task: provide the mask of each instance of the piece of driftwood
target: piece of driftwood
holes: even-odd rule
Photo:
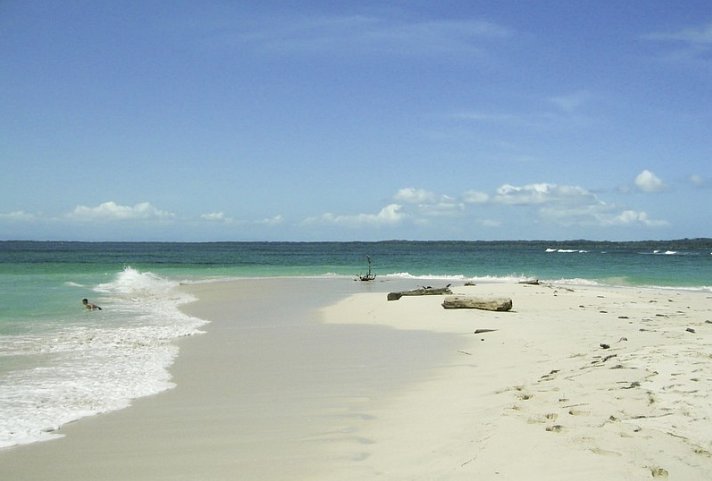
[[[512,309],[512,300],[509,298],[486,298],[470,296],[452,296],[444,299],[442,306],[446,309],[477,309],[495,311],[508,311]]]
[[[394,292],[388,293],[387,298],[390,301],[399,299],[404,296],[411,296],[434,295],[440,295],[453,294],[448,285],[443,288],[439,288],[425,287],[413,290],[407,291]]]

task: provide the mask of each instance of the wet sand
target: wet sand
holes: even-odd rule
[[[290,279],[261,279],[187,286],[202,300],[183,308],[188,313],[212,321],[202,328],[207,333],[180,339],[180,354],[171,371],[176,388],[138,401],[125,410],[87,418],[61,428],[64,438],[0,451],[0,479],[25,480],[51,479],[134,480],[180,479],[201,480],[243,479],[248,480],[312,479],[347,465],[362,455],[367,442],[355,434],[369,418],[368,409],[392,392],[428,375],[461,341],[455,336],[413,331],[405,336],[386,327],[329,325],[319,322],[319,308],[349,294],[373,289],[350,280]],[[327,446],[343,445],[344,452],[326,456]]]

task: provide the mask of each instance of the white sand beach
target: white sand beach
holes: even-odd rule
[[[443,310],[437,297],[407,297],[388,303],[375,294],[353,296],[324,311],[327,322],[372,322],[397,328],[461,334],[468,342],[433,378],[409,388],[372,413],[375,419],[360,435],[371,440],[371,455],[349,479],[369,479],[378,475],[386,479],[523,479],[640,480],[652,478],[695,480],[712,479],[712,304],[711,294],[648,289],[487,284],[479,286],[452,288],[456,293],[486,297],[512,297],[513,312]]]
[[[331,279],[260,279],[185,286],[201,300],[184,307],[187,312],[210,321],[203,335],[181,339],[181,353],[171,370],[176,388],[135,402],[128,409],[81,420],[61,428],[64,438],[0,451],[0,479],[25,480],[198,480],[523,480],[645,480],[649,479],[712,480],[712,293],[632,288],[511,284],[453,285],[454,294],[512,298],[512,312],[442,309],[442,296],[404,297],[397,301],[386,301],[386,292],[418,287],[405,281],[364,283]]]

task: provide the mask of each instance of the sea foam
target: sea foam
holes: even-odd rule
[[[74,319],[62,322],[52,329],[41,332],[0,338],[0,355],[18,367],[6,373],[0,381],[0,447],[4,447],[58,438],[56,431],[62,425],[80,418],[127,407],[133,399],[157,393],[173,387],[168,369],[178,354],[178,348],[171,342],[178,337],[200,333],[199,328],[205,321],[185,315],[178,309],[178,305],[191,301],[192,297],[177,289],[179,283],[153,274],[127,267],[110,281],[93,288],[99,297],[95,300],[103,307],[101,311],[83,312]]]

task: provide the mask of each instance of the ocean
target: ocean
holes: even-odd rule
[[[0,241],[0,448],[53,439],[59,426],[87,416],[124,408],[136,398],[153,394],[173,387],[168,370],[178,353],[175,339],[200,333],[205,321],[182,314],[178,307],[193,300],[177,287],[182,283],[198,283],[237,278],[288,277],[330,277],[350,280],[367,273],[369,257],[377,282],[412,280],[414,288],[426,282],[513,282],[534,278],[547,282],[620,286],[643,286],[712,291],[712,239],[640,242],[548,241],[464,242],[457,241],[311,242],[126,243],[40,242]],[[80,304],[85,297],[103,308],[90,312]],[[354,293],[369,283],[353,282]]]

